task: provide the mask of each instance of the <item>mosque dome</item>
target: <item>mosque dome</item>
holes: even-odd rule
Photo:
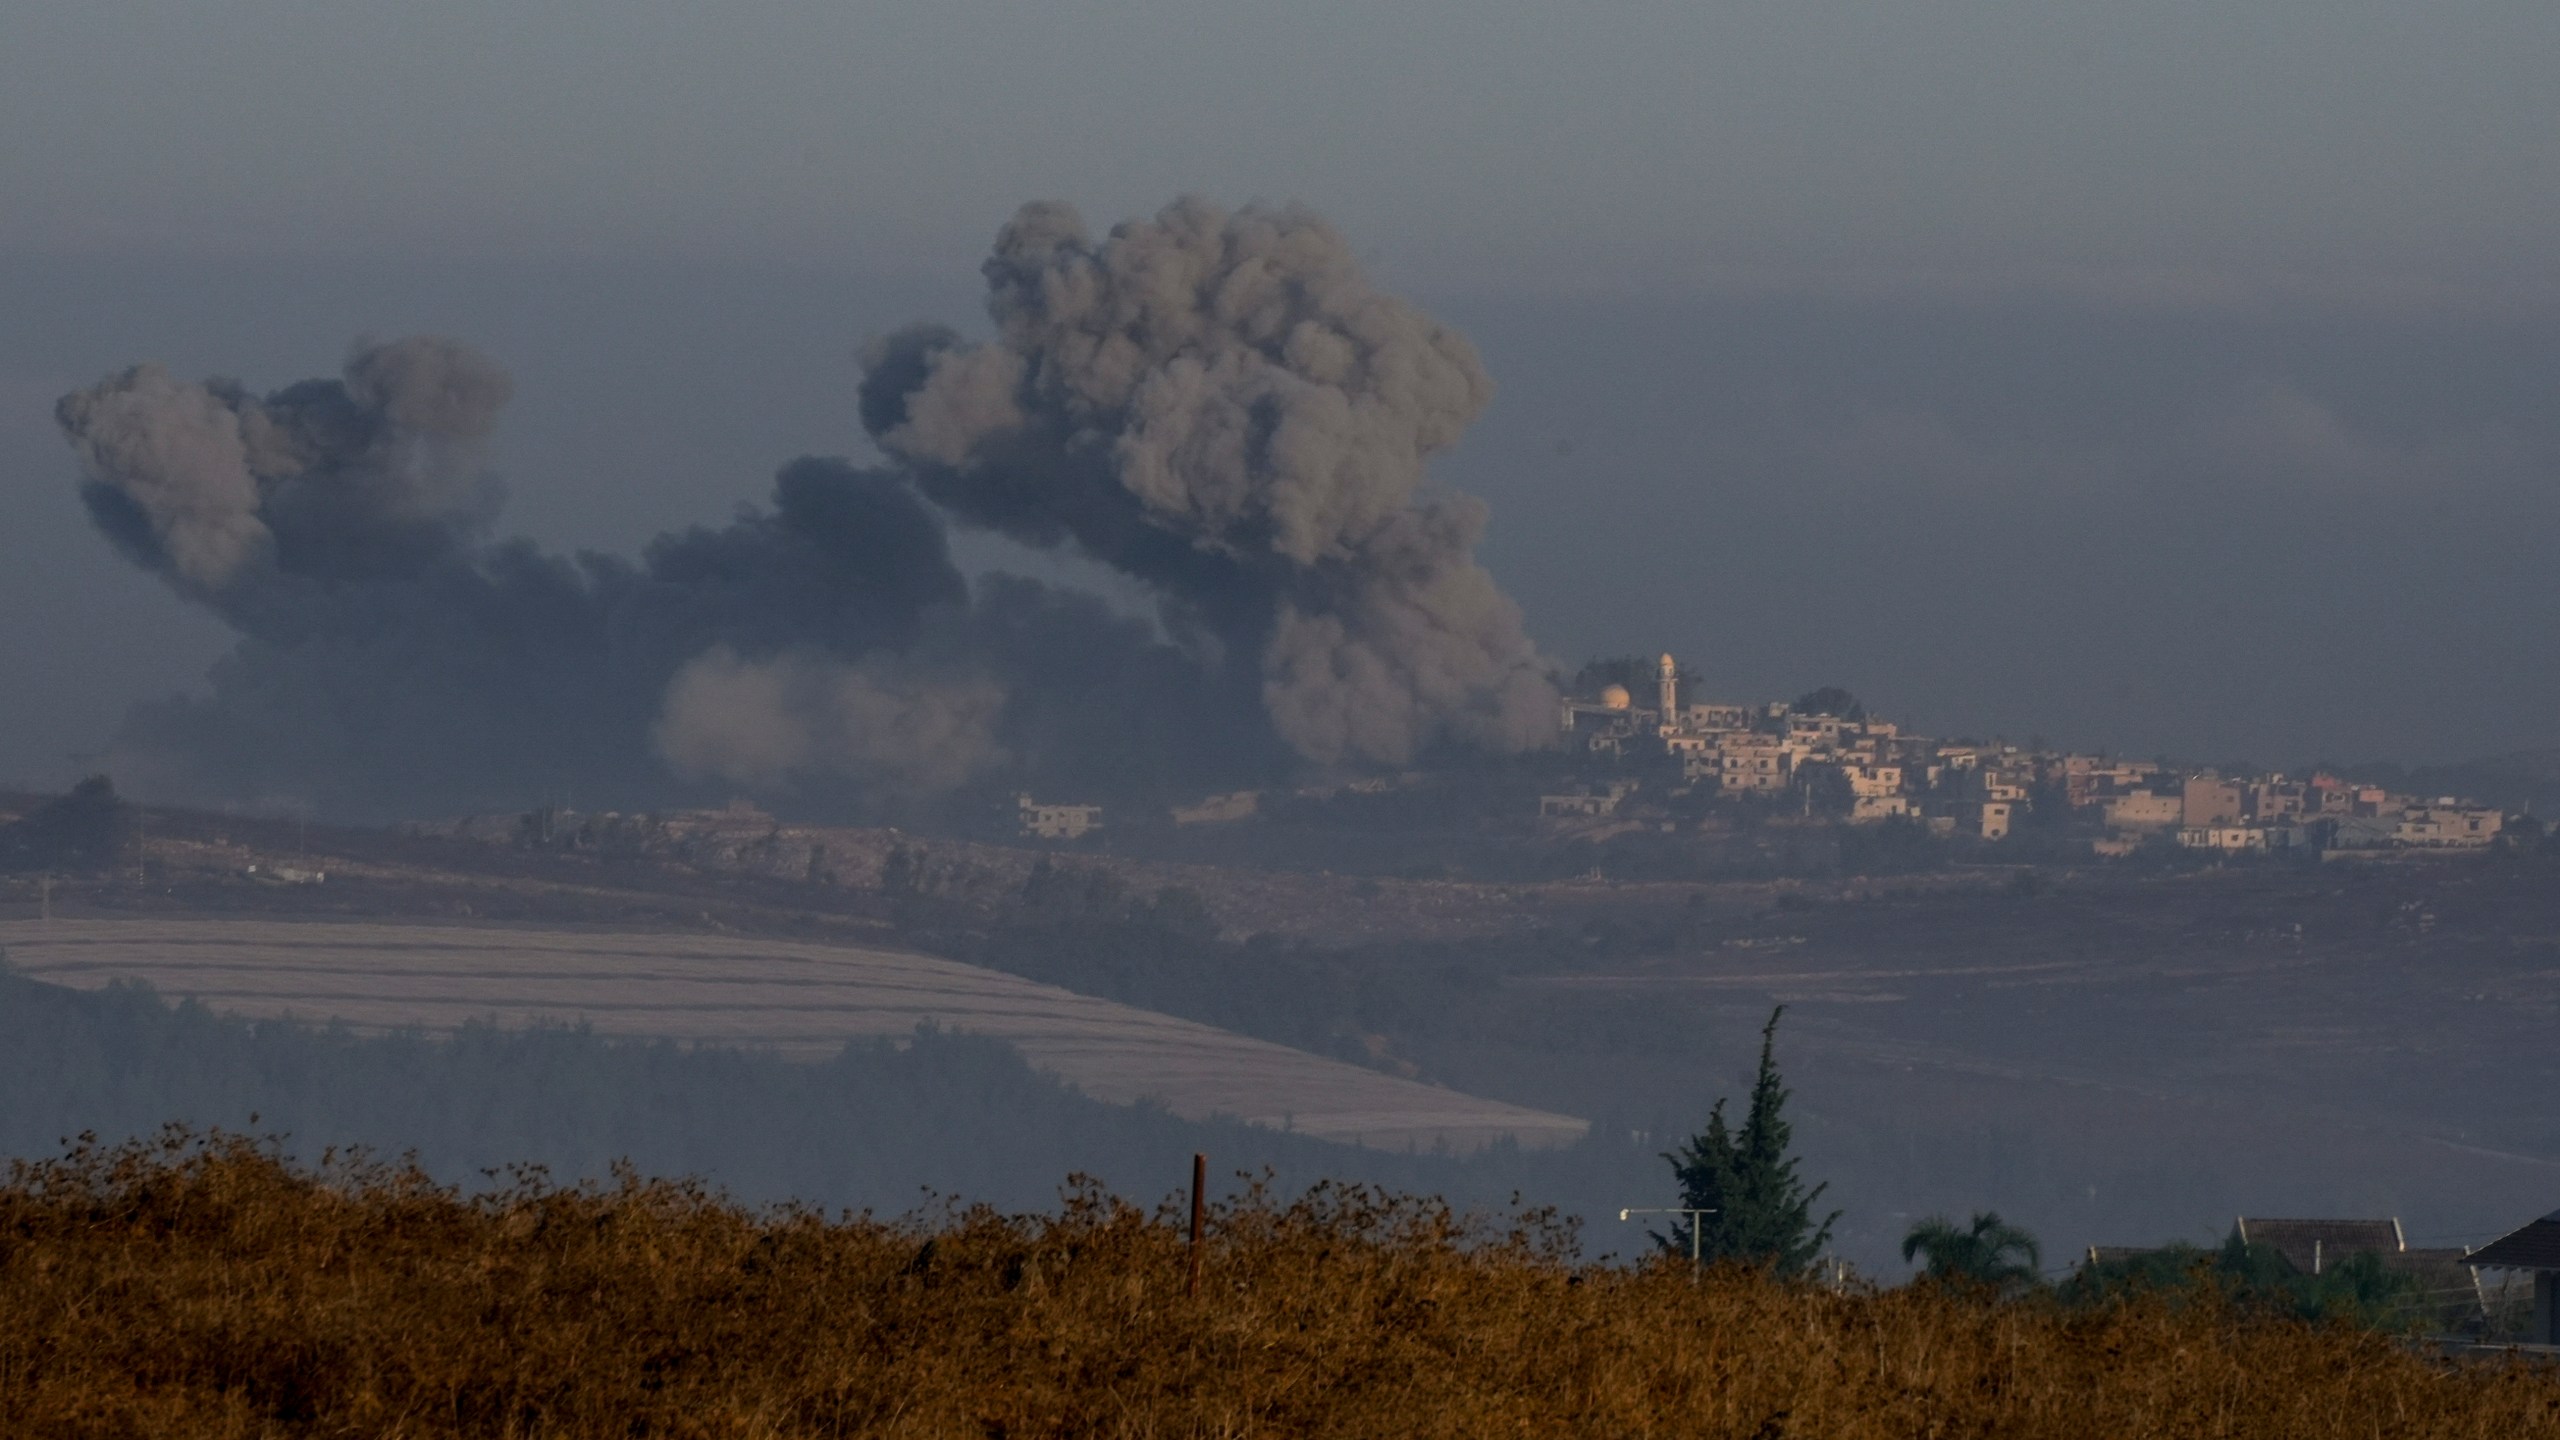
[[[1600,692],[1600,705],[1612,710],[1629,710],[1632,705],[1632,697],[1628,689],[1624,685],[1612,683],[1606,686]]]

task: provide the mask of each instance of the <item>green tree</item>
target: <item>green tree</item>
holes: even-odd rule
[[[1789,1095],[1774,1064],[1774,1034],[1785,1008],[1774,1009],[1762,1033],[1763,1042],[1748,1114],[1738,1134],[1728,1126],[1722,1097],[1712,1107],[1707,1130],[1665,1156],[1680,1186],[1682,1207],[1713,1212],[1697,1218],[1697,1252],[1706,1260],[1734,1260],[1765,1267],[1782,1276],[1799,1275],[1828,1242],[1838,1210],[1815,1221],[1812,1210],[1828,1183],[1807,1187],[1798,1173],[1798,1158],[1790,1153],[1791,1129],[1782,1112]],[[1655,1238],[1666,1251],[1689,1253],[1692,1241],[1688,1223]]]
[[[1968,1228],[1959,1228],[1944,1217],[1932,1217],[1913,1226],[1902,1241],[1901,1252],[1906,1261],[1926,1255],[1926,1275],[1933,1280],[1978,1286],[2006,1294],[2033,1288],[2039,1280],[2040,1248],[2032,1233],[2003,1221],[1995,1211],[1976,1212]]]
[[[2210,1290],[2244,1308],[2321,1323],[2398,1331],[2423,1330],[2439,1317],[2415,1274],[2389,1268],[2382,1256],[2368,1252],[2353,1253],[2311,1274],[2299,1270],[2273,1247],[2243,1242],[2236,1231],[2217,1252],[2181,1243],[2082,1266],[2057,1292],[2064,1302],[2081,1305],[2112,1304],[2149,1293],[2179,1298]]]
[[[1807,814],[1836,819],[1850,815],[1855,810],[1856,796],[1852,782],[1840,765],[1826,762],[1814,762],[1804,766],[1797,772],[1797,782],[1803,789]]]

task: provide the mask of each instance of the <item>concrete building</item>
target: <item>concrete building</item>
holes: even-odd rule
[[[1789,748],[1775,742],[1753,739],[1722,744],[1717,753],[1719,787],[1727,793],[1760,793],[1781,792],[1788,788],[1795,764]]]
[[[2395,828],[2395,839],[2400,845],[2423,848],[2482,848],[2495,842],[2503,825],[2503,813],[2494,809],[2465,807],[2448,798],[2429,805],[2413,806],[2403,812]]]
[[[1848,822],[1854,824],[1879,822],[1890,819],[1910,817],[1918,813],[1918,807],[1911,797],[1896,793],[1857,796],[1853,800]]]
[[[1986,800],[1960,807],[1958,817],[1960,828],[1986,841],[2004,840],[2011,833],[2014,811],[2013,801]]]
[[[1897,796],[1904,792],[1904,773],[1899,765],[1843,759],[1838,767],[1848,782],[1852,795],[1861,798]]]
[[[1687,732],[1708,734],[1748,729],[1750,722],[1750,706],[1714,703],[1691,703],[1680,712],[1680,726]]]
[[[1665,753],[1684,762],[1713,755],[1718,737],[1691,731],[1666,731],[1662,737]]]
[[[1028,793],[1018,794],[1020,832],[1025,837],[1052,840],[1073,840],[1102,827],[1103,807],[1096,805],[1048,804],[1037,802]]]
[[[2181,826],[2178,836],[2179,843],[2187,848],[2237,852],[2269,852],[2295,849],[2305,844],[2305,835],[2299,827],[2281,824],[2269,825],[2246,821],[2237,821],[2220,824]]]
[[[2240,784],[2208,774],[2188,777],[2183,784],[2180,823],[2187,828],[2234,824],[2246,818],[2245,796]]]
[[[2308,787],[2280,776],[2272,776],[2250,786],[2249,806],[2251,817],[2263,822],[2280,821],[2304,815],[2312,808]]]
[[[2145,792],[2134,792],[2113,797],[2103,802],[2102,813],[2110,830],[2163,830],[2182,824],[2184,804],[2182,796]]]
[[[1250,818],[1258,813],[1260,791],[1243,790],[1208,796],[1193,806],[1173,807],[1170,818],[1179,826],[1224,823]]]
[[[1599,818],[1613,814],[1638,787],[1635,780],[1621,779],[1610,781],[1604,786],[1563,794],[1540,796],[1539,816],[1542,820]]]

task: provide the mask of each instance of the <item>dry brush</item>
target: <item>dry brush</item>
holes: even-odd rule
[[[2528,1366],[2451,1366],[2382,1338],[2251,1317],[2207,1304],[2134,1303],[2086,1311],[1987,1302],[1925,1287],[1838,1293],[1740,1271],[1584,1265],[1551,1224],[1470,1222],[1437,1203],[1331,1188],[1285,1203],[1258,1192],[1213,1212],[1207,1287],[1188,1299],[1184,1234],[1170,1207],[1152,1214],[1085,1187],[1041,1217],[962,1208],[899,1221],[742,1209],[688,1184],[642,1180],[564,1189],[532,1174],[468,1195],[396,1166],[345,1162],[301,1171],[247,1140],[178,1135],[16,1167],[0,1195],[0,1432],[14,1437],[491,1436],[1989,1436],[2508,1437],[2560,1431],[2560,1380]]]

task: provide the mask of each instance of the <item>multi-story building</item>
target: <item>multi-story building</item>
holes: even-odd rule
[[[2143,791],[2113,796],[2103,803],[2103,813],[2110,830],[2158,830],[2178,826],[2183,822],[2184,804],[2182,796]]]
[[[2229,851],[2277,851],[2295,848],[2305,842],[2302,830],[2291,825],[2237,822],[2181,826],[2178,843],[2189,848]]]
[[[2411,806],[2402,813],[2395,828],[2394,838],[2400,845],[2427,848],[2483,848],[2493,843],[2502,831],[2503,815],[2497,810],[2464,806],[2447,797],[2429,805]]]
[[[1919,805],[1909,796],[1897,793],[1855,796],[1847,819],[1851,824],[1873,823],[1890,819],[1911,817],[1919,813]]]
[[[1051,804],[1036,802],[1031,795],[1025,793],[1018,796],[1020,831],[1024,837],[1054,840],[1073,840],[1101,827],[1103,807],[1097,805]]]
[[[1766,793],[1786,790],[1793,775],[1795,762],[1790,747],[1761,737],[1731,737],[1718,746],[1718,786],[1727,793]]]
[[[2249,789],[2249,805],[2251,817],[2262,822],[2281,821],[2304,815],[2308,810],[2308,787],[2278,774],[2254,783]]]
[[[2181,822],[2185,827],[2208,827],[2238,823],[2247,817],[2245,794],[2239,783],[2208,773],[2188,777],[2183,783]]]
[[[1638,787],[1636,781],[1621,779],[1608,782],[1605,786],[1587,787],[1574,793],[1540,796],[1540,818],[1545,819],[1599,818],[1613,814]]]

